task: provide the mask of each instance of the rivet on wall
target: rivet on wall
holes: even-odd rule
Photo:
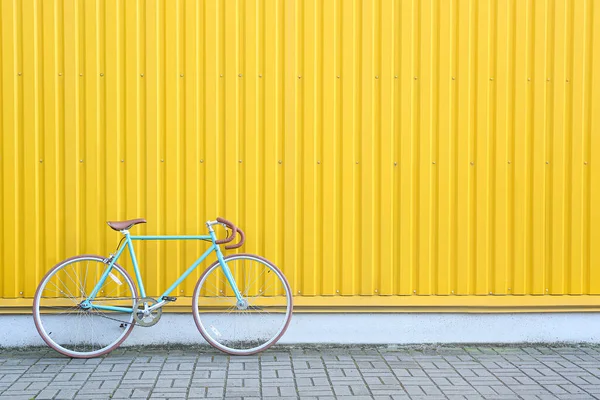
[[[184,74],[180,74],[180,77],[184,77]]]
[[[144,75],[142,72],[140,75],[143,79]]]
[[[259,78],[262,78],[262,74],[259,74]]]
[[[202,159],[201,158],[200,163],[204,163],[204,160]]]
[[[121,159],[121,163],[124,163],[124,159]]]
[[[377,75],[376,74],[375,79],[379,79],[379,76]]]
[[[239,163],[242,163],[242,160],[239,160]]]
[[[474,162],[472,160],[470,163],[471,166],[474,166]]]
[[[79,76],[82,77],[83,77],[83,73],[80,73]]]
[[[22,72],[18,72],[18,76],[22,76]]]
[[[281,164],[282,164],[282,160],[279,160],[278,163]]]
[[[100,73],[100,76],[103,77],[104,75],[104,73]]]
[[[62,76],[62,73],[58,73],[58,76]]]
[[[240,73],[238,76],[241,78],[243,75]]]
[[[417,80],[419,78],[416,76],[415,75],[414,80]]]

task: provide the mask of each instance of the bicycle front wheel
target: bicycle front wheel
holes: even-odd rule
[[[118,347],[127,337],[134,327],[133,312],[122,311],[128,309],[132,310],[137,297],[137,290],[130,276],[121,266],[114,264],[110,273],[100,288],[92,304],[98,306],[111,306],[114,310],[102,310],[88,306],[84,303],[108,266],[102,257],[93,255],[72,257],[56,265],[43,278],[34,296],[33,311],[34,322],[41,337],[51,348],[64,355],[75,358],[89,358],[103,355]]]
[[[194,319],[201,334],[212,346],[226,353],[234,355],[251,355],[265,350],[278,341],[285,332],[290,322],[293,308],[291,289],[282,272],[268,260],[258,256],[247,254],[236,254],[224,258],[243,300],[238,301],[219,262],[213,263],[201,276],[194,291],[193,304]]]

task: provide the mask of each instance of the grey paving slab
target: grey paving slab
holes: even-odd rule
[[[47,348],[20,350],[0,349],[0,399],[242,399],[312,399],[316,400],[343,399],[600,399],[600,346],[566,345],[458,346],[426,346],[276,347],[262,354],[248,357],[231,357],[211,349],[195,347],[123,348],[99,359],[77,360],[60,357]]]

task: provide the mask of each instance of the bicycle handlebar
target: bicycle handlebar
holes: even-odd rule
[[[232,231],[231,235],[224,239],[220,239],[215,242],[217,244],[223,244],[231,242],[235,237],[238,232],[240,236],[240,240],[237,244],[225,246],[225,249],[233,249],[241,247],[245,241],[245,233],[233,223],[221,217],[217,217],[216,221],[229,227]]]
[[[241,228],[237,227],[237,232],[240,236],[240,241],[237,243],[238,244],[225,246],[225,249],[233,249],[241,247],[244,244],[245,240],[245,234]]]

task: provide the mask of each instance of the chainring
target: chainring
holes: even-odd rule
[[[157,308],[147,313],[144,313],[145,307],[150,307],[158,303],[155,299],[148,297],[138,299],[134,306],[134,312],[133,316],[136,324],[143,327],[149,327],[155,325],[160,319],[162,315],[162,307]]]

